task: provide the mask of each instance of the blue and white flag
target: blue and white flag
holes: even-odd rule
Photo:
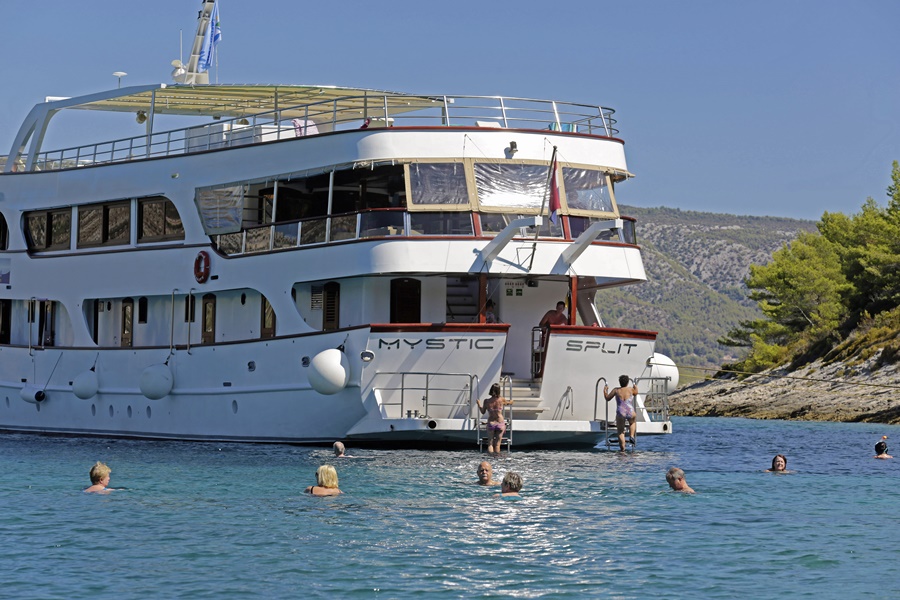
[[[221,31],[219,19],[218,2],[216,2],[213,8],[201,48],[198,63],[198,72],[207,72],[212,65],[216,50],[216,46],[221,39]]]

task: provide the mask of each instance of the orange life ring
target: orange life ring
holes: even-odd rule
[[[204,283],[209,279],[211,268],[210,255],[205,251],[200,251],[194,261],[194,274],[195,278],[198,283]]]

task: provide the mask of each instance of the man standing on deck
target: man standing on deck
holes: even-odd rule
[[[549,325],[564,325],[568,324],[568,318],[565,314],[566,303],[563,301],[559,301],[556,305],[556,309],[548,311],[540,321],[539,326],[545,333],[544,337],[546,338],[546,333],[549,333]]]
[[[543,372],[547,346],[549,335],[551,325],[564,325],[568,324],[568,318],[565,314],[566,303],[562,301],[557,302],[555,310],[549,310],[542,318],[539,323],[541,330],[541,337],[539,353],[540,353],[540,364],[539,375],[542,376]]]

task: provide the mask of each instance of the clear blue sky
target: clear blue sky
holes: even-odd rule
[[[223,39],[219,47],[219,83],[328,84],[430,94],[503,95],[599,104],[615,108],[634,180],[619,188],[619,202],[641,206],[666,206],[689,210],[818,219],[824,211],[856,213],[868,196],[885,203],[892,161],[900,159],[900,1],[758,0],[752,2],[648,0],[474,1],[437,2],[404,0],[311,2],[263,0],[219,0]],[[115,87],[114,70],[129,73],[122,85],[170,83],[171,60],[179,57],[179,31],[188,49],[194,34],[199,0],[153,0],[142,3],[100,0],[2,0],[0,24],[0,154],[7,154],[19,124],[33,105],[47,96],[72,96]]]

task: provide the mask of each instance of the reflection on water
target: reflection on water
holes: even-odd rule
[[[873,443],[884,433],[900,439],[900,428],[884,426],[681,418],[672,437],[640,438],[637,453],[516,451],[491,459],[496,480],[512,469],[524,476],[523,500],[509,503],[496,497],[500,488],[476,486],[476,467],[484,457],[476,451],[381,451],[350,448],[357,458],[335,459],[328,448],[93,440],[13,435],[0,436],[0,545],[13,550],[0,554],[0,567],[9,596],[143,598],[149,595],[236,598],[251,595],[417,598],[423,594],[451,597],[628,597],[696,595],[703,597],[766,596],[834,596],[840,589],[883,597],[900,594],[900,581],[895,558],[900,547],[896,508],[900,461],[871,460]],[[314,499],[302,491],[313,482],[315,469],[326,462],[337,467],[344,496]],[[82,494],[90,466],[99,459],[113,467],[112,484],[128,488],[103,497]],[[698,494],[690,496],[669,492],[663,474],[672,465],[681,466]],[[792,475],[764,473],[775,453],[787,454]]]

